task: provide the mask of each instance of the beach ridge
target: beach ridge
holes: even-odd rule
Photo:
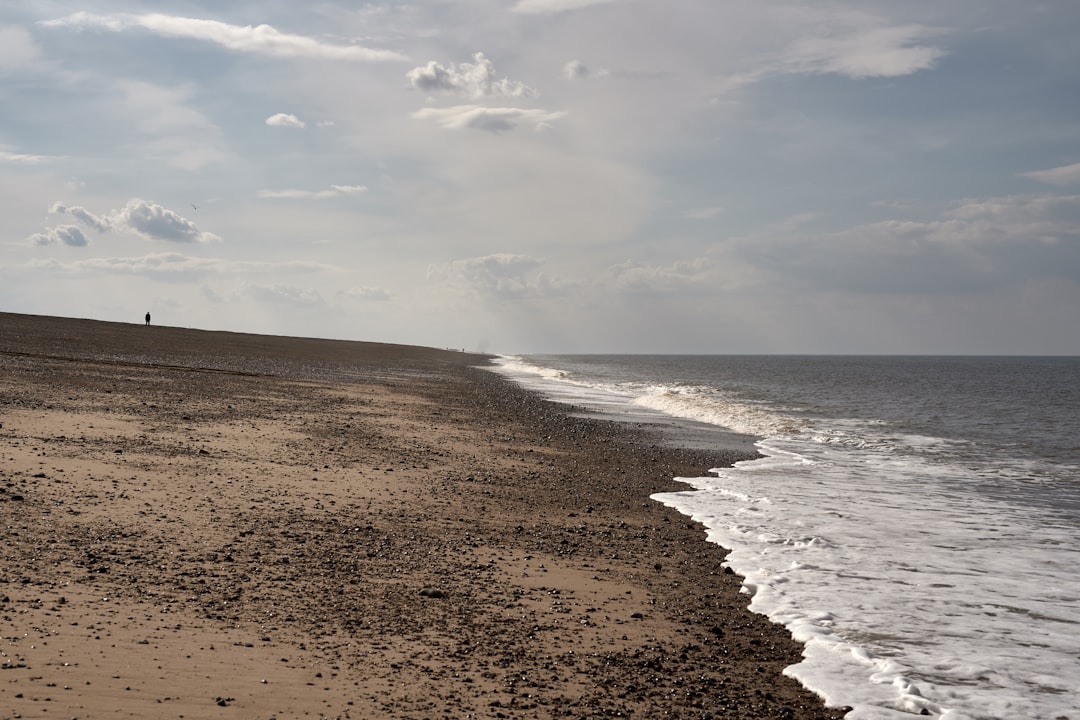
[[[706,542],[701,526],[649,499],[650,493],[686,489],[674,480],[744,457],[738,451],[685,451],[664,447],[641,431],[574,416],[482,368],[486,356],[396,345],[245,335],[0,313],[0,513],[8,536],[0,578],[1,711],[24,717],[257,717],[544,718],[548,717],[841,718],[781,671],[802,654],[786,630],[747,610],[739,578],[723,570],[724,549]]]

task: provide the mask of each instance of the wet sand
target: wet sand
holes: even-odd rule
[[[699,474],[742,457],[739,450],[684,451],[663,447],[645,432],[568,414],[483,369],[484,356],[403,346],[271,337],[0,313],[0,513],[6,540],[0,565],[0,718],[489,718],[624,717],[825,719],[842,717],[781,672],[802,654],[785,630],[748,611],[739,578],[723,569],[724,549],[705,542],[702,527],[648,499],[650,493],[681,488],[672,477]]]

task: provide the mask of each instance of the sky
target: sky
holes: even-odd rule
[[[147,311],[156,325],[399,343],[504,353],[1080,354],[1080,4],[1074,0],[833,0],[418,0],[414,2],[127,0],[5,0],[0,6],[0,311],[141,323]]]

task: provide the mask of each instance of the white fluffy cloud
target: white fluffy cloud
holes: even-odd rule
[[[272,127],[280,127],[301,129],[306,127],[306,123],[295,115],[284,113],[278,113],[271,116],[265,120],[265,124]]]
[[[222,239],[211,233],[200,231],[193,222],[160,205],[136,198],[131,200],[122,208],[103,216],[99,216],[80,206],[68,206],[61,202],[54,203],[50,208],[50,214],[59,215],[70,215],[86,226],[100,233],[112,230],[133,232],[149,239],[183,243],[205,243],[218,242]]]
[[[150,239],[184,243],[202,243],[219,242],[221,238],[210,233],[200,231],[193,222],[160,205],[134,198],[122,209],[110,216],[110,224],[114,227],[124,227]]]
[[[56,227],[46,228],[43,232],[32,235],[26,240],[30,243],[41,246],[57,244],[62,244],[74,247],[83,247],[88,245],[89,241],[80,229],[73,225],[62,225]]]
[[[295,189],[275,190],[262,190],[258,191],[258,197],[265,199],[325,199],[365,193],[368,187],[359,185],[332,185],[324,190],[315,191]]]
[[[52,215],[59,215],[68,214],[75,218],[88,227],[98,232],[105,232],[109,230],[111,226],[106,218],[101,218],[82,207],[78,206],[69,207],[61,202],[56,202],[50,207],[49,212]]]
[[[425,108],[413,113],[413,117],[420,119],[431,119],[444,128],[456,130],[465,129],[479,129],[497,133],[514,130],[520,123],[532,123],[537,130],[545,129],[552,122],[566,116],[567,112],[553,112],[537,109],[509,108],[492,108],[473,105],[464,105],[447,108]]]
[[[1077,163],[1044,170],[1023,173],[1023,176],[1043,183],[1057,185],[1065,185],[1080,184],[1080,163]]]
[[[448,93],[480,101],[488,99],[528,99],[539,95],[534,89],[521,82],[498,78],[493,63],[478,51],[474,56],[475,63],[452,64],[445,66],[433,61],[409,71],[406,76],[412,87],[419,90]],[[551,122],[565,116],[566,112],[554,112],[531,108],[509,107],[489,107],[476,104],[467,104],[441,108],[429,107],[412,113],[415,118],[432,120],[442,127],[449,129],[481,129],[496,133],[514,130],[520,123],[531,123],[536,130],[548,129]]]
[[[425,91],[434,91],[458,94],[475,100],[490,97],[519,99],[535,97],[537,93],[534,89],[519,81],[512,81],[506,78],[498,79],[493,63],[480,51],[474,54],[475,63],[452,64],[445,66],[433,61],[409,71],[406,76],[413,88]]]
[[[234,51],[289,58],[313,58],[335,60],[398,61],[406,59],[397,52],[371,49],[354,45],[338,45],[324,42],[305,36],[284,33],[269,25],[239,26],[213,20],[166,15],[157,13],[141,14],[118,13],[105,15],[86,12],[79,12],[60,18],[42,22],[45,27],[68,27],[78,29],[101,29],[118,32],[134,29],[140,29],[164,36],[206,41]]]

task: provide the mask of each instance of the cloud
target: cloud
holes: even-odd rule
[[[464,63],[445,66],[433,61],[409,71],[406,76],[413,88],[426,91],[436,91],[452,93],[475,99],[494,97],[519,99],[535,97],[538,93],[532,88],[519,81],[512,81],[506,78],[496,79],[496,72],[493,63],[480,51],[474,54],[475,64]]]
[[[633,261],[628,261],[594,272],[585,273],[576,278],[554,278],[537,270],[546,262],[531,256],[511,254],[495,254],[428,266],[427,279],[445,282],[485,298],[500,300],[553,298],[571,295],[595,297],[630,296],[650,298],[665,295],[672,296],[713,292],[726,284],[715,257],[701,257],[662,266]]]
[[[781,72],[795,74],[839,74],[855,79],[904,76],[932,68],[945,53],[942,49],[922,44],[923,40],[940,32],[918,24],[873,27],[874,21],[869,21],[859,14],[847,18],[839,17],[833,19],[839,29],[796,41],[785,51],[776,69]]]
[[[221,270],[221,263],[213,259],[193,257],[177,253],[158,253],[135,257],[101,258],[86,259],[65,268],[74,271],[90,271],[129,275],[157,275],[200,276]]]
[[[589,75],[589,69],[582,61],[574,59],[568,62],[564,67],[564,74],[569,79],[575,79],[584,78]]]
[[[49,212],[52,215],[57,215],[68,214],[74,217],[88,227],[99,232],[107,232],[111,227],[107,219],[99,217],[82,207],[77,206],[69,207],[60,202],[56,202],[50,207]]]
[[[591,77],[606,77],[610,75],[610,71],[606,69],[601,69],[594,72],[580,60],[575,59],[566,63],[563,68],[563,72],[566,78],[572,80],[582,80]]]
[[[265,120],[265,124],[272,127],[276,127],[297,128],[301,129],[306,127],[306,123],[298,118],[295,114],[278,113]]]
[[[753,35],[773,48],[745,54],[743,66],[716,80],[719,94],[736,91],[771,78],[788,75],[838,75],[854,79],[901,77],[932,69],[948,53],[930,41],[946,33],[942,29],[913,23],[896,24],[867,10],[778,4],[761,7],[761,12],[748,16],[769,29],[765,32],[759,31]],[[720,98],[716,97],[710,102],[720,104]]]
[[[124,208],[111,214],[108,219],[110,227],[132,231],[149,239],[183,243],[205,243],[220,242],[221,238],[211,233],[201,232],[193,222],[160,205],[139,199],[131,199]]]
[[[32,164],[36,164],[47,161],[50,158],[46,156],[12,152],[7,150],[0,149],[0,163]]]
[[[506,108],[491,108],[472,105],[463,105],[447,108],[425,108],[413,113],[413,118],[433,120],[443,128],[455,130],[466,129],[481,129],[496,133],[514,130],[520,122],[532,122],[537,130],[546,129],[550,122],[566,116],[566,112],[551,112],[538,109]]]
[[[122,208],[104,216],[96,215],[84,207],[67,205],[56,201],[49,209],[49,215],[69,215],[96,232],[103,233],[115,230],[122,232],[133,232],[150,240],[159,240],[176,243],[215,243],[221,240],[217,235],[199,230],[192,221],[180,216],[166,207],[135,198],[129,201]],[[54,241],[62,241],[69,245],[87,245],[86,237],[74,226],[64,226],[47,230],[42,234],[31,236],[31,240],[39,245],[47,245]],[[70,229],[77,230],[78,234],[72,233]],[[63,229],[66,234],[59,234]]]
[[[1035,196],[1013,196],[961,201],[944,213],[945,220],[926,224],[932,230],[930,237],[937,242],[978,246],[1008,243],[1054,245],[1068,240],[1073,241],[1080,240],[1080,195],[1039,195]]]
[[[429,275],[467,279],[494,277],[498,278],[515,277],[536,268],[544,263],[543,259],[523,255],[503,253],[499,253],[485,256],[454,261],[445,264],[429,266]]]
[[[1080,163],[1076,163],[1071,165],[1061,166],[1044,170],[1027,172],[1020,175],[1043,183],[1057,185],[1063,185],[1080,184]]]
[[[328,189],[316,191],[294,189],[278,190],[259,190],[257,196],[264,199],[324,199],[358,194],[366,192],[368,188],[364,186],[344,185],[331,185]]]
[[[260,54],[274,57],[361,61],[399,61],[407,59],[398,53],[385,50],[376,50],[353,45],[335,45],[304,36],[282,33],[270,25],[240,26],[212,20],[174,16],[154,13],[140,15],[124,13],[117,13],[104,15],[86,12],[78,12],[61,18],[41,22],[45,27],[69,27],[81,30],[94,29],[122,32],[131,29],[143,29],[162,36],[206,41],[234,51]]]
[[[245,296],[258,301],[306,307],[316,307],[324,305],[325,301],[319,293],[314,289],[282,284],[272,285],[249,285],[244,287],[241,293]]]
[[[392,297],[391,292],[381,287],[375,287],[361,286],[351,288],[340,293],[343,297],[369,302],[380,302],[389,301]]]
[[[715,288],[718,281],[714,273],[714,261],[709,258],[698,258],[688,261],[677,262],[667,266],[657,266],[633,262],[626,262],[609,268],[597,284],[628,294],[637,295],[655,295],[684,293],[693,287]]]
[[[770,283],[781,282],[785,286],[848,291],[873,294],[952,294],[983,291],[989,288],[1060,277],[1080,285],[1080,195],[1074,196],[1012,196],[960,201],[943,211],[938,218],[924,221],[889,220],[856,226],[830,234],[796,234],[748,237],[729,242],[722,251],[729,262],[776,274]]]
[[[70,263],[62,263],[53,259],[33,261],[30,265],[34,267],[70,273],[103,272],[112,274],[199,277],[212,274],[224,275],[247,274],[270,274],[280,272],[321,273],[341,271],[337,267],[306,261],[273,262],[228,260],[224,259],[196,257],[175,252],[164,252],[132,257],[90,258]]]
[[[73,225],[63,225],[46,229],[41,233],[34,234],[27,238],[27,242],[41,246],[60,244],[76,247],[84,247],[88,245],[89,241],[80,229]]]
[[[512,11],[523,14],[550,14],[563,12],[616,1],[614,0],[520,0],[513,6]]]
[[[465,259],[429,266],[427,274],[428,279],[445,281],[482,295],[503,299],[549,296],[561,292],[562,288],[543,274],[530,278],[529,274],[543,264],[545,260],[525,255],[500,253],[486,256]]]

